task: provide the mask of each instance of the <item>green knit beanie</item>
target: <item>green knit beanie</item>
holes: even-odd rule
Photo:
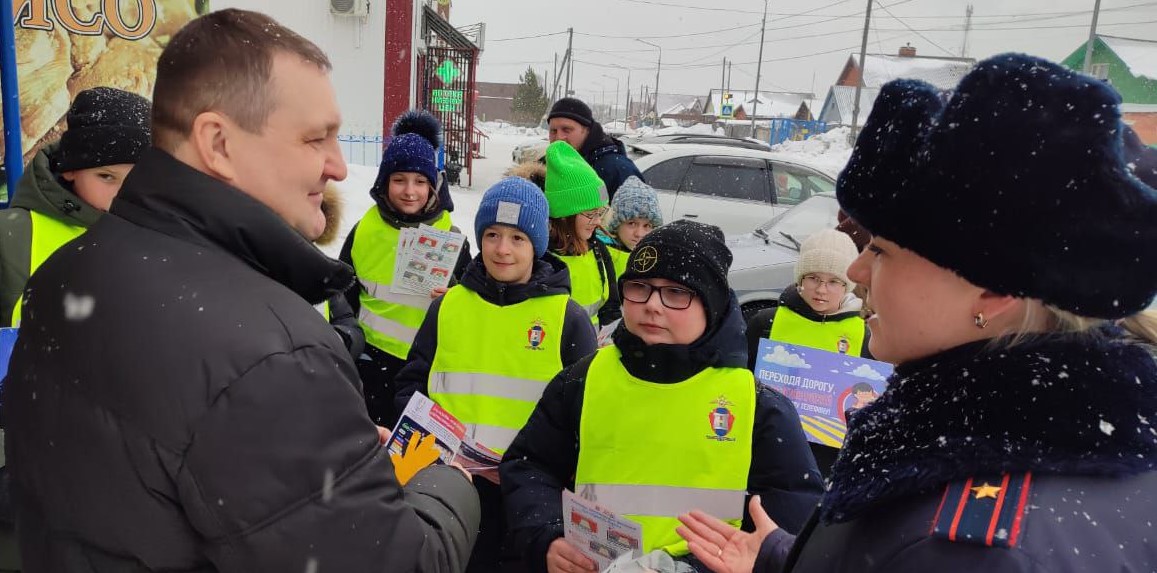
[[[578,152],[565,141],[560,140],[554,142],[547,148],[545,157],[546,169],[545,193],[549,206],[549,218],[562,218],[607,206],[608,202],[607,188],[594,170]]]

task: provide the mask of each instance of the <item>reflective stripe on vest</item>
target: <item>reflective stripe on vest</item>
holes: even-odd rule
[[[568,266],[571,282],[571,298],[581,306],[591,319],[592,323],[597,324],[598,320],[597,313],[610,297],[609,283],[605,281],[599,269],[599,262],[593,250],[588,250],[585,254],[576,256],[556,255]]]
[[[350,256],[362,286],[359,295],[360,309],[358,318],[366,337],[367,343],[398,358],[405,359],[409,353],[410,347],[431,303],[429,296],[405,295],[389,292],[393,279],[396,250],[400,236],[400,230],[386,223],[375,206],[370,208],[357,225]],[[448,230],[452,227],[449,213],[444,213],[432,226],[442,230]]]
[[[459,285],[450,289],[443,298],[438,313],[437,346],[431,366],[428,387],[430,397],[466,425],[468,433],[483,445],[501,453],[507,449],[517,433],[525,424],[550,380],[562,369],[561,335],[569,297],[563,294],[532,298],[505,307],[490,303],[473,290]]]
[[[708,368],[685,381],[672,384],[653,383],[631,376],[620,361],[621,353],[615,345],[598,350],[587,373],[579,431],[579,456],[575,481],[576,493],[593,497],[599,503],[643,525],[643,552],[662,549],[675,556],[687,554],[687,545],[674,529],[680,525],[676,516],[694,509],[704,509],[737,527],[741,524],[750,465],[756,396],[755,380],[751,372],[741,368]]]
[[[57,250],[65,244],[85,233],[86,227],[70,224],[42,214],[30,209],[31,229],[31,241],[29,271],[29,277]],[[22,295],[17,301],[12,313],[12,319],[11,326],[16,327],[20,325],[22,300]]]
[[[779,306],[776,310],[769,337],[772,340],[854,356],[861,356],[865,335],[865,321],[856,315],[844,319],[819,322],[810,320],[784,306]]]

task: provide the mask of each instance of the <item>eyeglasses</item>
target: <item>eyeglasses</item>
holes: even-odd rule
[[[596,209],[580,213],[584,217],[592,221],[601,219],[607,211],[607,207],[602,208]]]
[[[682,287],[672,286],[665,286],[657,287],[645,282],[637,281],[624,281],[622,295],[626,300],[636,303],[647,303],[655,291],[659,291],[661,303],[666,307],[675,310],[682,310],[688,308],[697,294],[693,291]]]
[[[806,275],[801,279],[801,284],[806,288],[817,289],[822,285],[834,290],[846,290],[848,285],[843,281],[838,279],[824,280],[814,275]]]

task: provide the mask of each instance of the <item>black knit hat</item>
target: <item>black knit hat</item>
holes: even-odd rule
[[[1131,127],[1125,126],[1123,136],[1125,161],[1133,175],[1150,187],[1157,189],[1157,149],[1145,145]]]
[[[730,289],[727,277],[733,258],[720,229],[714,226],[685,220],[679,220],[659,228],[645,236],[631,253],[625,271],[620,278],[620,293],[623,281],[640,279],[661,278],[676,282],[692,290],[701,298],[706,310],[709,330],[718,325],[727,312],[730,302]]]
[[[109,87],[97,87],[80,92],[76,97],[66,116],[67,129],[61,137],[57,160],[56,171],[64,172],[116,164],[135,164],[141,154],[151,143],[150,119],[151,113],[151,103],[143,97],[133,93]]]
[[[1118,94],[1105,83],[1035,57],[1005,53],[982,61],[964,78],[946,104],[932,85],[901,79],[884,85],[836,187],[841,208],[873,234],[889,239],[978,286],[1006,295],[1033,298],[1085,317],[1124,318],[1145,308],[1157,292],[1157,193],[1131,174],[1124,158]]]
[[[588,105],[576,98],[567,97],[559,100],[553,105],[548,116],[548,120],[557,117],[567,118],[575,121],[586,127],[591,127],[594,122],[593,114]]]

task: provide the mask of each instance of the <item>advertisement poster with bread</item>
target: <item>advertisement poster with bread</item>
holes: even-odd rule
[[[91,87],[108,86],[136,93],[151,99],[157,59],[171,36],[187,22],[209,11],[209,0],[11,0],[14,18],[23,159],[25,164],[44,146],[57,140],[65,128],[64,116],[76,94]],[[6,194],[0,190],[0,201],[7,200]]]

